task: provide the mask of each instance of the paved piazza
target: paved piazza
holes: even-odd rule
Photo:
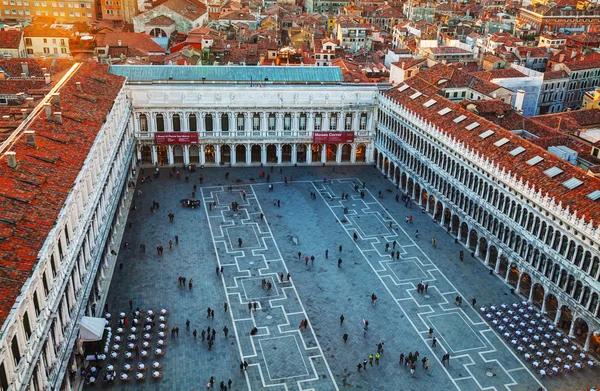
[[[489,274],[485,264],[467,254],[463,263],[459,261],[460,244],[414,204],[409,208],[395,201],[396,188],[371,166],[337,167],[286,167],[269,170],[273,192],[258,174],[261,168],[213,168],[182,175],[181,181],[169,177],[167,168],[151,183],[136,183],[143,194],[135,199],[136,210],[129,213],[127,229],[117,257],[123,267],[114,271],[107,305],[111,313],[129,312],[128,300],[141,309],[169,308],[168,327],[180,327],[179,338],[167,338],[168,346],[162,359],[164,379],[99,384],[100,388],[159,390],[201,390],[212,375],[216,378],[215,390],[221,381],[233,380],[232,390],[339,390],[343,389],[384,390],[536,390],[543,384],[470,305],[472,297],[477,298],[477,306],[521,301],[502,280]],[[588,388],[598,373],[588,369],[542,381],[549,390],[574,390]],[[399,363],[399,354],[413,352],[429,358],[431,365],[426,373],[419,360],[414,376]],[[386,343],[380,364],[357,373],[357,364],[375,353],[377,342]],[[180,207],[179,200],[192,197],[192,185],[198,185],[195,199],[201,199],[203,207],[193,210]],[[200,331],[208,326],[218,331],[212,352],[200,338]],[[193,289],[178,286],[179,275],[194,279]],[[421,281],[428,284],[427,295],[418,294],[415,286]],[[428,331],[431,326],[439,342],[432,348]],[[441,366],[441,356],[450,352],[450,366]],[[249,363],[247,372],[240,373],[239,364],[242,359]],[[262,278],[273,285],[270,292],[260,287]],[[153,200],[161,204],[155,215],[149,211]],[[363,320],[369,320],[369,332],[363,337]],[[207,307],[215,309],[214,320],[206,317]],[[465,299],[459,308],[454,302],[457,294]],[[400,260],[390,257],[391,250],[401,252]],[[157,256],[156,245],[164,246],[164,255]],[[304,257],[314,255],[314,263],[305,264]],[[308,319],[308,328],[298,328],[303,319]],[[378,295],[376,305],[371,305],[371,293]],[[406,224],[407,215],[413,215],[414,224]],[[350,334],[347,345],[341,340],[344,333]],[[293,276],[281,282],[279,273]],[[256,310],[248,311],[248,303],[256,303]],[[142,243],[148,247],[145,254],[138,249]],[[168,213],[175,213],[174,223],[169,222]],[[192,323],[189,332],[185,328],[186,318]],[[226,339],[222,330],[225,325],[230,331]],[[240,204],[237,211],[232,210],[232,201]],[[341,200],[342,192],[350,194],[348,200]],[[192,338],[193,329],[198,329],[198,339]],[[217,275],[215,268],[223,267],[224,273]],[[433,236],[437,239],[437,247],[430,245]],[[341,326],[339,318],[342,313],[346,320]],[[114,362],[120,373],[122,362]],[[344,260],[338,269],[337,258]],[[249,335],[254,326],[257,334]]]

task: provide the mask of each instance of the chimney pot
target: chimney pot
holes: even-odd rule
[[[4,71],[0,71],[0,80],[5,80],[6,78],[5,72]]]
[[[119,47],[122,46],[122,41],[120,40],[118,40],[118,45]]]
[[[22,117],[24,120],[27,116],[27,111],[29,111],[25,108],[23,108],[20,110],[21,112]]]
[[[54,122],[58,124],[62,124],[62,112],[54,112]]]
[[[7,162],[9,167],[14,169],[15,168],[17,167],[17,163],[16,152],[12,151],[9,151],[5,153],[5,154],[7,158]]]
[[[35,131],[28,130],[24,132],[26,139],[26,141],[27,145],[34,146],[32,147],[37,148],[36,141]]]
[[[79,92],[81,92],[82,91],[81,82],[76,82],[76,87]]]
[[[53,93],[52,96],[53,100],[53,104],[57,106],[60,106],[60,93]]]
[[[26,100],[28,107],[34,107],[34,98],[32,97],[27,97]]]
[[[2,118],[4,121],[10,121],[10,115],[3,115]]]
[[[29,71],[28,64],[27,62],[23,62],[21,63],[22,67],[22,71],[28,78],[29,76]]]
[[[45,82],[46,84],[50,84],[51,82],[51,78],[49,73],[44,73]]]
[[[52,111],[51,104],[49,103],[44,103],[45,112],[47,121],[51,121],[52,119]]]
[[[27,76],[27,74],[26,73],[22,73],[19,75],[23,78],[26,78]]]

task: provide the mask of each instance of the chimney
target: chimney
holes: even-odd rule
[[[52,100],[54,105],[59,106],[60,106],[60,93],[53,93],[52,96]]]
[[[45,82],[46,84],[50,84],[51,82],[50,74],[48,73],[44,73]]]
[[[26,108],[22,108],[20,111],[23,119],[25,119],[26,118],[28,114],[27,113],[28,110]]]
[[[62,124],[62,112],[54,112],[54,122],[58,124]]]
[[[22,71],[28,78],[29,76],[29,71],[28,64],[27,62],[23,62],[21,63],[22,67]]]
[[[559,61],[560,63],[564,62],[565,55],[563,54],[565,53],[561,53],[559,56]]]
[[[45,112],[46,116],[46,121],[52,121],[52,108],[50,103],[44,103]]]
[[[10,151],[9,151],[5,153],[5,155],[7,158],[7,162],[9,167],[14,169],[17,167],[17,163],[16,152]]]
[[[27,74],[25,73],[21,73],[20,76],[22,76],[20,77],[24,79],[27,78]]]
[[[76,87],[79,92],[82,92],[81,82],[76,82]]]
[[[32,97],[27,97],[26,100],[28,107],[32,108],[33,106],[34,108],[34,98]]]
[[[522,113],[522,108],[525,96],[525,91],[523,90],[518,90],[517,93],[515,101],[515,110],[521,113]]]
[[[122,41],[120,40],[118,40],[118,45],[119,47],[122,46]]]
[[[0,71],[0,80],[5,80],[6,78],[5,72],[4,71]]]
[[[36,141],[35,131],[27,130],[28,131],[24,131],[25,136],[27,145],[32,146],[35,148],[37,148]]]
[[[10,121],[10,115],[3,115],[2,118],[4,121]]]

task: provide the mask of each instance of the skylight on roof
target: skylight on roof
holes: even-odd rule
[[[509,139],[505,138],[503,138],[494,143],[495,146],[500,147],[504,145],[509,142]]]
[[[460,116],[456,118],[453,120],[455,123],[459,123],[466,119],[467,117],[464,115],[460,115]]]
[[[544,172],[546,175],[552,178],[562,173],[563,171],[563,170],[557,167],[553,167],[549,169],[548,169],[545,171]]]
[[[426,108],[430,107],[436,103],[437,103],[437,101],[433,99],[431,99],[429,100],[422,105],[426,107],[428,107]]]
[[[536,156],[530,159],[526,162],[528,165],[533,166],[544,160],[545,159],[539,156]]]
[[[495,132],[492,130],[488,130],[484,132],[479,135],[481,138],[485,139],[494,134]]]
[[[404,91],[409,88],[409,85],[406,84],[402,85],[402,86],[398,88],[399,93],[400,92]]]
[[[515,156],[519,155],[520,154],[526,150],[524,147],[519,146],[509,152],[510,155]]]
[[[595,201],[599,199],[600,199],[600,190],[596,190],[591,193],[587,195],[587,198],[589,198]]]
[[[422,93],[418,91],[416,92],[409,97],[414,100],[415,99],[422,95]]]
[[[476,128],[481,125],[477,122],[474,122],[469,125],[465,127],[468,130],[472,130]]]
[[[451,112],[453,110],[449,108],[445,108],[441,110],[437,113],[442,116],[443,116]]]
[[[576,178],[572,178],[568,180],[564,182],[563,181],[563,186],[564,186],[569,189],[574,189],[579,186],[583,184],[583,181],[580,180]]]

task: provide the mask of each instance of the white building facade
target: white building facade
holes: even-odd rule
[[[110,262],[114,262],[114,257],[109,251],[115,227],[115,219],[125,206],[124,199],[127,192],[127,183],[131,176],[135,141],[132,128],[129,124],[130,105],[122,81],[120,89],[114,98],[114,104],[106,116],[106,120],[99,130],[87,157],[55,222],[39,252],[36,264],[2,327],[0,335],[0,389],[14,391],[54,389],[72,390],[67,370],[78,364],[74,361],[73,351],[79,332],[79,322],[83,316],[101,316],[108,285],[107,277],[112,271]],[[48,94],[39,107],[51,106],[57,94]],[[56,122],[58,112],[54,114],[49,122]],[[47,121],[40,110],[42,121]],[[17,152],[16,159],[24,158]],[[8,164],[3,153],[3,164]],[[38,143],[43,142],[42,137],[38,137]],[[65,80],[65,84],[75,82]],[[31,146],[31,138],[26,141]]]
[[[405,88],[407,97],[379,95],[377,108],[376,165],[402,191],[413,199],[433,218],[501,278],[529,301],[537,306],[571,337],[576,339],[588,351],[600,353],[597,334],[600,330],[600,246],[600,229],[582,220],[561,206],[559,200],[546,197],[525,178],[519,179],[479,151],[458,140],[446,131],[446,124],[454,124],[456,106],[438,103],[433,114],[427,114],[404,105],[412,99],[407,95],[418,96],[413,89]],[[461,115],[458,121],[468,125],[473,121]],[[507,144],[507,140],[498,141],[498,145]],[[495,131],[489,130],[484,137],[488,137]],[[427,104],[436,106],[434,99]]]

